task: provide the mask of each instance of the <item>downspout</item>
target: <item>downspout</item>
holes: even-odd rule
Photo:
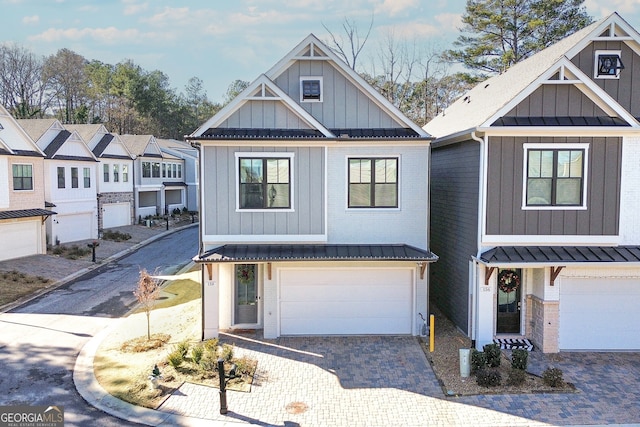
[[[484,216],[485,194],[484,189],[485,185],[484,181],[485,173],[485,162],[487,146],[486,141],[486,135],[483,139],[476,135],[476,131],[472,131],[470,135],[472,139],[480,144],[479,168],[478,173],[478,193],[479,197],[478,204],[477,248],[477,252],[472,264],[474,270],[471,275],[471,279],[469,308],[470,312],[469,321],[469,334],[472,340],[472,346],[474,349],[477,337],[478,309],[478,276],[477,272],[478,268],[478,260],[480,256],[480,252],[482,229]]]
[[[198,206],[199,210],[198,215],[198,239],[199,243],[198,252],[198,258],[203,252],[203,243],[202,234],[204,205],[203,201],[202,188],[203,177],[202,176],[202,165],[204,161],[204,151],[201,143],[199,144],[198,153],[198,184],[197,189],[198,193],[197,196],[199,201]],[[201,293],[202,297],[201,300],[201,341],[204,341],[205,311],[205,269],[203,264],[200,264],[201,274]]]

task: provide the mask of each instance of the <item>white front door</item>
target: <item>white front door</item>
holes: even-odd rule
[[[414,270],[406,268],[325,268],[323,269],[282,269],[280,275],[280,300],[279,304],[280,318],[280,335],[343,335],[366,334],[411,334],[414,302]]]
[[[258,267],[254,264],[240,264],[235,266],[235,272],[234,325],[247,324],[252,325],[258,323],[258,297],[257,274]]]

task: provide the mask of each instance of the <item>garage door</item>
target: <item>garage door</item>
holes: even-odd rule
[[[57,223],[55,230],[57,237],[61,243],[72,242],[89,239],[92,239],[93,217],[93,213],[81,213],[83,214],[56,215],[55,219]]]
[[[413,298],[413,271],[409,269],[294,269],[280,271],[280,335],[342,335],[365,334],[411,334]]]
[[[561,350],[640,350],[640,310],[640,279],[585,278],[575,279],[563,278],[560,290],[560,327],[559,346]]]
[[[0,236],[2,236],[2,243],[0,246],[0,260],[12,259],[41,253],[40,247],[41,243],[41,229],[42,223],[39,218],[34,221],[23,221],[12,223],[8,223],[0,224]]]
[[[103,204],[103,228],[109,228],[122,226],[131,225],[131,221],[130,204],[126,202],[124,203],[119,203]]]

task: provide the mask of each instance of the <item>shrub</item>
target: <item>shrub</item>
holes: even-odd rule
[[[224,344],[222,347],[221,353],[220,357],[226,362],[230,362],[233,358],[233,354],[234,350],[233,351],[233,346],[228,344]]]
[[[501,375],[499,371],[495,369],[491,369],[483,368],[476,373],[476,380],[478,385],[483,387],[487,387],[487,388],[501,385],[502,380]]]
[[[514,349],[512,353],[511,368],[524,371],[527,369],[528,361],[528,351],[524,349]]]
[[[168,355],[168,361],[171,366],[175,368],[178,368],[184,361],[184,357],[181,351],[177,349],[176,349]]]
[[[114,231],[108,230],[103,232],[103,239],[105,240],[109,240],[117,242],[125,241],[131,239],[131,235],[127,233],[123,233],[119,231]]]
[[[475,349],[473,349],[471,353],[471,359],[470,363],[471,367],[471,372],[474,373],[486,367],[487,363],[486,354]]]
[[[501,358],[501,353],[500,346],[495,343],[491,344],[483,345],[483,349],[486,356],[487,363],[489,367],[496,367],[500,366]]]
[[[547,385],[551,387],[560,387],[564,384],[563,377],[563,373],[561,369],[557,368],[547,368],[542,374],[543,382]]]
[[[204,375],[211,375],[217,368],[217,358],[214,352],[205,351],[200,360],[198,364],[201,370]]]
[[[236,367],[236,371],[238,375],[250,374],[251,373],[252,363],[251,359],[250,359],[245,356],[235,361]]]
[[[179,208],[174,208],[173,212],[171,212],[175,215],[180,215],[181,212]]]
[[[526,379],[526,375],[525,371],[520,369],[514,368],[512,368],[510,372],[507,380],[507,384],[510,385],[514,386],[518,386],[524,383]]]
[[[184,340],[176,345],[176,347],[175,351],[180,352],[180,355],[181,353],[183,359],[186,357],[189,351],[190,345],[188,341]]]
[[[184,208],[183,206],[182,212],[183,214],[187,214],[188,212],[188,210],[186,206]]]
[[[208,352],[212,353],[215,355],[217,352],[217,350],[219,342],[218,338],[212,338],[214,339],[209,339],[204,341],[203,344],[205,351]]]
[[[195,346],[191,349],[191,356],[194,363],[199,364],[202,358],[204,351],[204,345],[200,344]]]

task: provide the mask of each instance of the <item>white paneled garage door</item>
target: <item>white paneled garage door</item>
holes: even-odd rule
[[[368,334],[411,334],[412,328],[414,290],[413,281],[413,270],[409,269],[301,269],[281,270],[280,281],[280,335],[345,335]]]
[[[61,243],[72,242],[89,239],[92,239],[93,213],[80,213],[82,214],[56,215],[55,219],[57,223],[55,230],[58,239]]]
[[[0,236],[2,236],[2,244],[0,244],[0,260],[4,260],[28,256],[40,253],[41,237],[41,229],[42,223],[40,219],[33,221],[24,221],[0,224]]]
[[[127,201],[123,203],[112,203],[103,205],[103,228],[107,229],[108,228],[131,225],[131,220],[130,205]]]
[[[640,350],[640,279],[576,278],[562,278],[560,293],[560,327],[559,346],[561,350]]]

